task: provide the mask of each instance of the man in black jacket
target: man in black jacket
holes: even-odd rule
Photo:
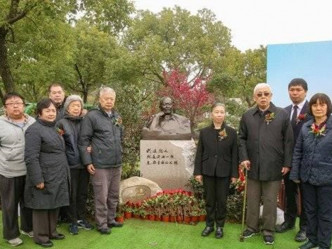
[[[260,231],[259,222],[259,213],[261,201],[263,202],[262,227],[264,243],[270,245],[274,243],[274,234],[276,218],[277,197],[283,175],[289,172],[291,161],[293,146],[293,134],[288,115],[286,111],[282,108],[277,107],[271,102],[272,94],[270,86],[265,83],[258,83],[254,90],[254,99],[257,105],[243,114],[240,123],[239,137],[240,143],[239,150],[240,164],[248,170],[248,177],[247,181],[248,187],[247,196],[248,202],[246,223],[248,228],[243,232],[243,238],[248,238],[254,235]]]
[[[308,101],[305,100],[308,88],[307,83],[304,79],[300,78],[295,78],[289,83],[288,88],[289,96],[292,102],[293,103],[285,108],[288,113],[290,118],[293,130],[294,136],[294,147],[296,142],[298,135],[304,123],[310,118],[308,114]],[[301,185],[289,180],[289,172],[284,177],[285,190],[286,202],[284,216],[285,221],[281,225],[276,227],[276,231],[281,233],[294,228],[297,215],[297,203],[298,195],[301,195]],[[300,226],[300,230],[295,237],[295,241],[302,242],[306,240],[306,218],[304,212],[303,205],[301,205]]]
[[[83,163],[91,175],[91,180],[94,192],[95,212],[96,223],[98,231],[102,234],[111,234],[110,228],[123,226],[116,222],[115,217],[116,209],[119,198],[119,187],[121,176],[122,152],[121,141],[122,143],[122,121],[120,115],[113,109],[116,96],[115,92],[112,88],[106,87],[101,87],[99,94],[99,108],[90,110],[83,120],[81,128],[81,136],[79,143]],[[87,149],[91,144],[91,152]]]
[[[63,86],[59,83],[52,83],[48,88],[49,98],[55,103],[57,110],[57,115],[56,119],[57,121],[63,118],[63,117],[65,113],[64,105],[65,97],[65,92]]]

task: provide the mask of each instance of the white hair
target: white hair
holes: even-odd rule
[[[115,90],[109,87],[103,86],[99,89],[99,95],[98,95],[99,97],[104,94],[106,93],[110,93],[115,95],[116,97],[116,92],[114,91]]]
[[[268,88],[272,94],[272,89],[270,85],[266,83],[258,83],[255,87],[253,92],[254,94],[260,89],[264,88]]]

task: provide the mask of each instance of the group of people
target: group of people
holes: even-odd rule
[[[5,115],[0,117],[0,189],[3,223],[3,236],[11,246],[18,246],[24,242],[19,237],[21,233],[33,238],[35,243],[44,247],[53,247],[52,240],[60,240],[65,238],[64,234],[58,233],[56,229],[60,210],[69,218],[69,232],[74,235],[78,234],[78,228],[89,230],[95,228],[86,220],[86,205],[88,190],[89,178],[91,178],[94,193],[95,215],[97,230],[102,234],[111,234],[111,227],[119,227],[123,225],[115,221],[115,216],[119,195],[119,186],[121,174],[122,135],[123,129],[120,115],[113,109],[116,97],[115,91],[108,87],[102,87],[99,92],[99,106],[85,114],[81,97],[77,95],[71,95],[66,98],[63,87],[56,83],[49,86],[49,98],[43,99],[36,104],[36,119],[24,113],[25,102],[24,97],[17,93],[7,93],[4,97]],[[20,215],[21,225],[19,230],[18,213],[18,206],[20,206]]]
[[[308,86],[304,79],[296,78],[289,83],[288,90],[292,104],[285,108],[276,107],[272,102],[272,89],[267,83],[258,83],[254,89],[253,95],[256,105],[242,115],[238,132],[226,124],[226,110],[224,104],[217,103],[212,106],[211,113],[212,124],[200,131],[194,170],[195,179],[203,183],[205,192],[207,216],[206,225],[201,235],[205,237],[215,231],[215,237],[219,239],[224,236],[223,228],[225,223],[227,198],[230,182],[235,182],[238,177],[239,165],[247,171],[247,209],[246,228],[241,235],[246,239],[262,231],[264,244],[274,244],[274,232],[284,232],[294,228],[298,210],[297,200],[301,200],[300,229],[295,237],[295,241],[306,242],[299,249],[322,248],[330,248],[332,229],[332,151],[332,120],[330,116],[332,109],[330,97],[322,93],[315,94],[308,103],[306,97]],[[20,233],[33,237],[35,243],[44,247],[53,247],[52,240],[60,240],[66,237],[62,234],[58,233],[56,229],[60,209],[69,217],[69,232],[74,235],[78,234],[78,228],[89,230],[94,228],[86,219],[86,205],[89,179],[91,179],[94,195],[96,229],[102,234],[110,234],[112,227],[123,226],[114,220],[119,197],[119,187],[121,175],[123,126],[121,116],[114,109],[116,94],[112,88],[102,87],[98,94],[98,107],[85,113],[82,99],[77,95],[71,95],[66,98],[63,87],[59,84],[52,84],[49,88],[49,97],[37,102],[36,119],[24,113],[25,100],[19,93],[7,93],[4,97],[5,115],[0,117],[0,188],[3,222],[3,236],[13,247],[22,244]],[[277,196],[283,179],[286,193],[285,222],[276,227]],[[164,98],[160,105],[165,114],[158,116],[157,132],[163,132],[163,121],[169,119],[167,110],[172,108],[172,99]],[[172,122],[171,128],[175,130],[177,122],[188,123],[180,116]],[[18,221],[18,204],[20,208],[21,230]],[[260,224],[260,207],[263,203],[262,219]],[[179,130],[179,134],[187,133]]]
[[[288,91],[292,104],[285,108],[276,107],[271,101],[272,97],[272,89],[267,83],[260,83],[255,86],[253,95],[256,105],[244,113],[241,118],[238,133],[225,123],[226,112],[225,105],[218,103],[212,106],[211,113],[212,124],[200,131],[199,139],[195,161],[194,175],[196,180],[202,182],[205,194],[207,215],[206,226],[200,235],[206,236],[215,231],[215,238],[223,238],[224,233],[223,229],[225,221],[228,190],[230,182],[234,182],[238,176],[238,165],[248,172],[246,181],[247,189],[247,203],[246,228],[241,235],[244,240],[262,232],[264,244],[270,245],[274,244],[274,232],[281,233],[294,228],[299,206],[301,210],[299,229],[294,240],[305,243],[298,247],[302,249],[318,248],[323,249],[331,248],[332,223],[332,137],[331,100],[326,94],[320,93],[313,95],[309,102],[305,99],[308,88],[306,80],[299,78],[295,78],[288,84]],[[285,199],[284,222],[276,227],[277,204],[278,194],[283,179],[285,186]],[[263,210],[260,218],[260,208],[263,204]]]

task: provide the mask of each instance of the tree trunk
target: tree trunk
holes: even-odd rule
[[[75,70],[77,71],[79,78],[79,82],[82,88],[81,93],[82,91],[83,97],[83,102],[86,103],[87,103],[88,93],[88,86],[85,82],[78,66],[78,64],[75,64]]]
[[[11,92],[15,90],[15,86],[13,78],[11,72],[8,59],[8,55],[6,41],[6,36],[8,33],[8,29],[4,28],[5,27],[0,27],[0,75],[4,84],[4,92]]]

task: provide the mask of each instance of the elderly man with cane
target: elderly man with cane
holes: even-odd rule
[[[272,95],[271,87],[265,83],[258,83],[254,89],[254,99],[257,105],[244,113],[240,121],[239,138],[240,142],[239,151],[241,166],[248,170],[248,176],[246,180],[248,185],[247,192],[248,205],[246,223],[247,227],[242,235],[245,239],[253,236],[262,230],[264,243],[268,245],[274,244],[274,234],[276,217],[277,197],[282,178],[290,169],[293,146],[293,133],[288,114],[283,108],[276,107],[271,101]],[[261,199],[263,203],[262,227],[259,226],[259,215]]]

